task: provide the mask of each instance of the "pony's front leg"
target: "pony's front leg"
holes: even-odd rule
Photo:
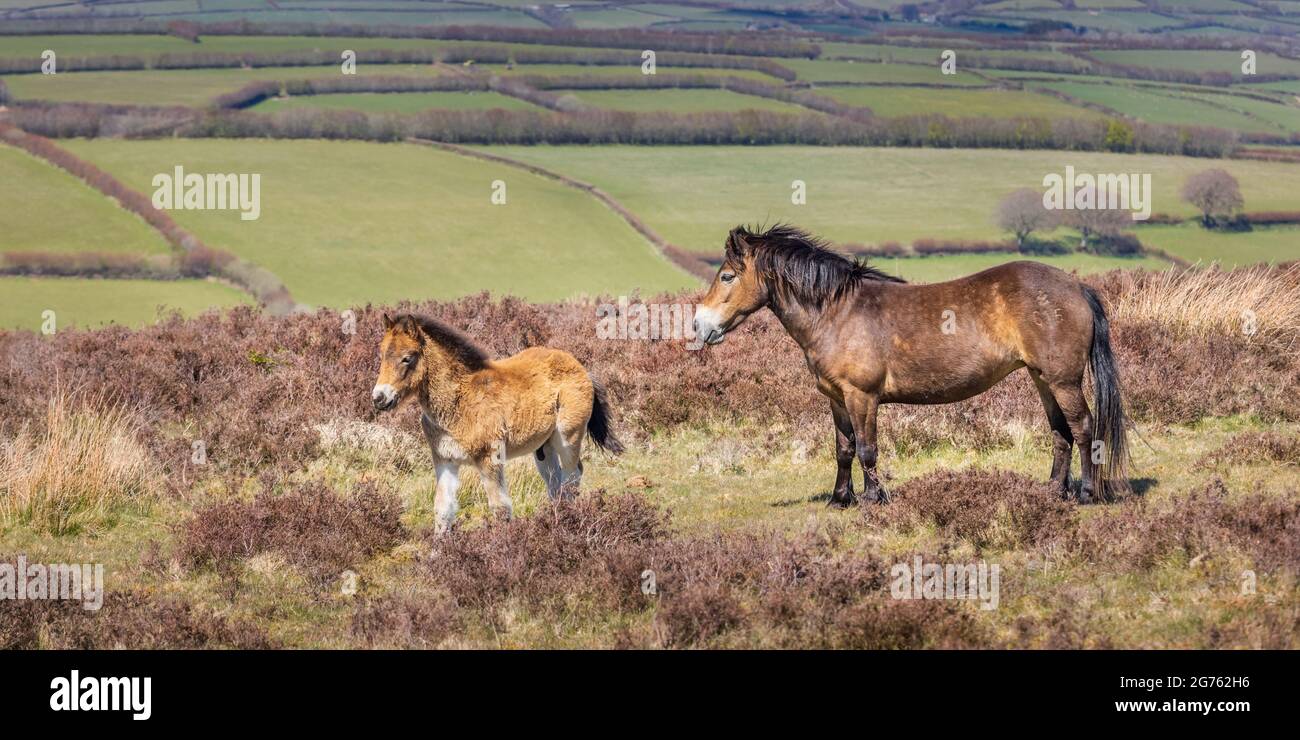
[[[490,509],[494,515],[510,520],[513,515],[513,503],[508,493],[505,472],[505,454],[491,456],[479,461],[477,466]]]
[[[856,445],[856,452],[864,473],[864,498],[883,504],[889,502],[889,494],[880,481],[877,472],[877,418],[879,403],[879,395],[859,391],[852,394],[846,394],[846,406],[853,428]]]
[[[828,505],[846,507],[855,503],[852,478],[852,467],[856,452],[855,433],[847,409],[832,401],[831,406],[835,429],[837,470],[835,485]]]

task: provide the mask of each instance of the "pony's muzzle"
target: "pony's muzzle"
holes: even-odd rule
[[[721,328],[716,311],[706,308],[697,309],[696,315],[692,323],[692,327],[695,337],[707,344],[714,345],[721,343],[725,335],[725,330]]]
[[[372,401],[375,411],[379,412],[391,409],[397,404],[397,394],[395,389],[391,385],[383,384],[375,387],[372,391]]]

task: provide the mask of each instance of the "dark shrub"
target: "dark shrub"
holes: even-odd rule
[[[1052,486],[1007,470],[964,469],[936,471],[909,481],[898,488],[890,505],[863,507],[866,523],[908,528],[924,523],[933,524],[950,537],[966,539],[979,548],[1023,549],[1049,540],[1071,529],[1074,521],[1074,506],[1064,501]]]
[[[0,600],[0,649],[28,649],[45,648],[67,650],[151,649],[207,649],[218,648],[263,649],[275,646],[261,628],[251,623],[228,620],[177,599],[157,598],[141,592],[106,593],[101,609],[95,611],[87,610],[77,601],[25,600]]]
[[[1300,500],[1293,492],[1283,497],[1263,491],[1231,498],[1221,480],[1215,480],[1183,497],[1159,503],[1131,500],[1085,521],[1066,540],[1079,555],[1103,567],[1120,570],[1147,569],[1170,557],[1191,558],[1233,550],[1243,552],[1253,560],[1256,567],[1269,572],[1283,568],[1300,573]]]
[[[374,554],[392,548],[404,537],[405,531],[399,519],[402,508],[400,500],[394,494],[379,491],[372,483],[363,483],[348,497],[339,496],[321,483],[309,483],[279,496],[265,490],[251,502],[232,501],[203,508],[179,527],[177,557],[185,566],[227,569],[237,560],[264,552],[276,552],[321,584],[336,578],[347,568]]]

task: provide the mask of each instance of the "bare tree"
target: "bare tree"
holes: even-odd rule
[[[1067,210],[1062,212],[1062,224],[1080,231],[1080,251],[1087,248],[1090,237],[1097,236],[1105,238],[1117,236],[1124,228],[1132,223],[1131,211],[1123,209],[1097,208]]]
[[[1207,228],[1213,227],[1220,218],[1226,219],[1243,207],[1244,201],[1240,192],[1238,181],[1229,173],[1222,169],[1215,168],[1199,172],[1193,175],[1184,183],[1181,193],[1182,198],[1202,212],[1202,223]]]
[[[1034,189],[1024,188],[1010,193],[999,203],[996,214],[996,221],[999,227],[1014,234],[1018,248],[1023,248],[1026,239],[1032,232],[1051,228],[1055,222],[1054,214],[1043,206],[1043,195]]]

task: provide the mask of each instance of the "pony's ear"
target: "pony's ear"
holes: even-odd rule
[[[743,263],[745,256],[749,250],[749,244],[744,240],[745,228],[737,226],[730,231],[726,242],[725,251],[725,257],[729,260],[739,263]]]
[[[395,323],[394,321],[387,312],[384,312],[382,317],[384,323],[384,327],[386,331],[392,329]]]

